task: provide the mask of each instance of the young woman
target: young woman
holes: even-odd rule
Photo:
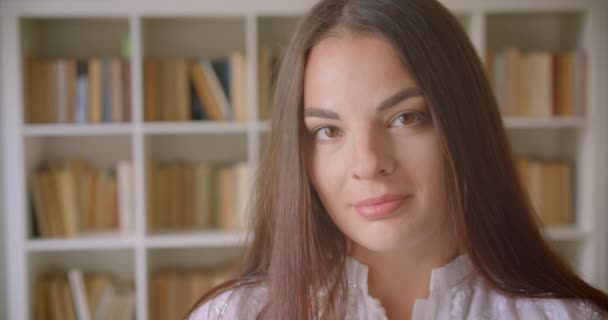
[[[257,177],[253,207],[252,239],[240,276],[205,295],[189,315],[193,319],[607,319],[608,296],[582,281],[547,245],[518,176],[496,103],[477,55],[463,29],[449,11],[434,0],[323,0],[302,20],[284,56],[278,76],[269,147]]]

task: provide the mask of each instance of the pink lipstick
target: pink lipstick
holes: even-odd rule
[[[402,206],[408,197],[409,196],[403,195],[391,195],[387,194],[379,197],[369,198],[359,202],[353,205],[356,211],[363,216],[369,219],[378,219],[383,218],[388,216]]]

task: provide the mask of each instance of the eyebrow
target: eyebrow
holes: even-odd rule
[[[411,87],[400,91],[386,99],[376,108],[377,113],[382,112],[395,106],[399,103],[407,99],[419,96],[423,96],[422,90],[417,87]],[[332,111],[325,109],[315,107],[311,107],[304,110],[304,117],[309,117],[326,118],[330,119],[339,120],[339,115]]]

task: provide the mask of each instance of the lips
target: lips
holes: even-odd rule
[[[409,196],[403,195],[386,194],[379,197],[369,198],[359,202],[353,205],[356,211],[363,216],[370,219],[377,219],[386,217],[390,215],[402,206]]]

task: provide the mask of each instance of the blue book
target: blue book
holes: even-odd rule
[[[216,59],[211,62],[212,66],[226,96],[228,103],[228,108],[226,116],[227,119],[233,119],[233,110],[231,94],[231,87],[230,80],[231,82],[230,73],[230,60],[226,58],[221,59]]]
[[[76,106],[75,123],[87,123],[88,121],[88,80],[88,61],[84,60],[78,60],[77,63],[77,69],[76,92]]]
[[[232,103],[231,97],[230,74],[230,65],[229,60],[224,58],[225,59],[217,59],[212,61],[212,66],[220,82],[225,93],[229,103]]]

